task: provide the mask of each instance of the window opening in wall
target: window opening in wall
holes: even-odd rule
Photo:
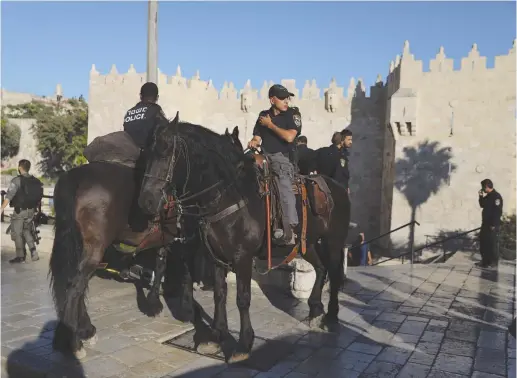
[[[395,122],[397,129],[398,133],[401,135],[402,135],[402,131],[401,127],[400,122]]]
[[[412,135],[413,135],[413,130],[411,122],[406,122],[406,126],[409,134]]]

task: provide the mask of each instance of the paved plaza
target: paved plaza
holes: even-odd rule
[[[13,250],[3,248],[1,269],[2,377],[92,377],[99,378],[190,377],[229,377],[284,378],[333,377],[474,377],[478,378],[515,377],[515,341],[506,331],[513,316],[515,265],[504,261],[497,271],[481,270],[473,267],[473,261],[465,258],[444,264],[356,268],[348,272],[348,281],[340,297],[340,333],[335,334],[313,331],[301,322],[308,314],[307,304],[278,294],[271,290],[253,289],[251,316],[257,339],[282,341],[291,347],[290,353],[265,372],[243,367],[230,366],[218,360],[164,345],[162,342],[190,330],[192,326],[174,319],[168,305],[158,318],[149,318],[139,312],[134,285],[96,277],[91,281],[88,307],[91,318],[98,331],[99,341],[87,349],[88,356],[79,362],[64,359],[62,355],[52,351],[51,340],[56,319],[48,287],[48,254],[38,262],[12,266],[7,261],[14,256]],[[239,330],[239,314],[235,304],[235,286],[229,282],[228,319],[231,330]],[[212,292],[196,291],[195,298],[209,315],[213,314]],[[257,348],[271,349],[274,341],[266,342]]]

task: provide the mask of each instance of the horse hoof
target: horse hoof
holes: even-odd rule
[[[334,322],[330,323],[324,322],[320,327],[323,331],[333,333],[338,333],[339,331],[339,324]]]
[[[74,352],[74,356],[79,360],[85,358],[87,354],[86,350],[83,348],[80,349]]]
[[[222,350],[221,349],[220,345],[214,342],[206,342],[198,345],[197,350],[198,353],[203,354],[211,354],[213,355],[218,353]]]
[[[249,353],[235,353],[229,358],[228,363],[230,364],[237,363],[249,359],[250,355]]]
[[[159,298],[151,297],[152,298],[148,298],[148,308],[147,315],[150,317],[155,317],[160,314],[163,310],[163,305],[160,300]]]
[[[309,319],[308,324],[311,329],[316,329],[314,330],[321,329],[321,327],[324,323],[325,314],[322,314],[316,317],[310,318]]]
[[[96,344],[98,340],[98,337],[96,333],[95,335],[90,338],[86,340],[83,340],[83,345],[92,346]]]

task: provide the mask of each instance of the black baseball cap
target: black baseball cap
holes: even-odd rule
[[[294,97],[294,94],[289,92],[285,87],[279,84],[274,84],[269,90],[269,98],[273,97],[277,97],[279,99],[284,99],[290,97]]]
[[[141,88],[140,95],[145,98],[156,98],[158,95],[158,88],[156,84],[152,82],[146,82]]]

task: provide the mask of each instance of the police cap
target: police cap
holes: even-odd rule
[[[158,88],[156,84],[151,82],[146,82],[141,88],[140,95],[145,98],[156,98],[158,95]]]
[[[285,87],[279,84],[274,84],[269,90],[269,98],[273,97],[277,97],[277,98],[282,100],[289,97],[294,97],[294,94],[289,92]]]

